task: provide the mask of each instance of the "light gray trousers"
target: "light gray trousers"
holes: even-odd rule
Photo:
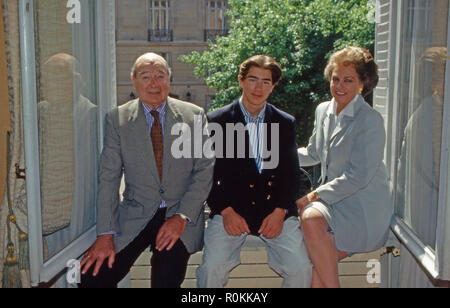
[[[260,237],[266,245],[267,249],[269,266],[279,274],[283,279],[283,288],[308,288],[311,286],[312,272],[312,265],[309,259],[299,221],[298,217],[291,217],[285,221],[282,233],[277,237],[273,239],[268,239],[261,235]],[[197,288],[223,288],[228,282],[230,271],[241,263],[240,254],[241,249],[248,235],[247,233],[240,236],[230,236],[224,228],[222,216],[218,215],[208,221],[208,226],[205,233],[205,248],[202,263],[197,270]]]

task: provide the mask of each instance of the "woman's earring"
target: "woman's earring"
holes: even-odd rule
[[[363,88],[360,88],[359,90],[359,94],[362,94],[363,92]]]

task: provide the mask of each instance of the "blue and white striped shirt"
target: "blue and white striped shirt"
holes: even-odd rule
[[[263,167],[263,161],[264,139],[264,122],[266,107],[266,103],[257,117],[253,118],[251,114],[247,111],[242,101],[242,96],[239,102],[240,106],[243,113],[250,139],[250,144],[255,161],[259,173],[262,173]]]
[[[143,103],[142,103],[144,110],[149,130],[149,134],[150,133],[154,122],[154,118],[151,114],[152,108]],[[164,136],[164,122],[166,110],[167,103],[166,101],[156,110],[159,114],[159,119],[162,126],[163,138]]]

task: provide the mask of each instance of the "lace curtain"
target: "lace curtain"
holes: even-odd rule
[[[3,17],[3,9],[0,4],[0,196],[4,196],[6,180],[6,167],[7,163],[6,158],[6,144],[7,142],[6,137],[7,133],[10,129],[10,115],[9,108],[8,85],[7,65],[6,56],[6,50],[4,30]]]

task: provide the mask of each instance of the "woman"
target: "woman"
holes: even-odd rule
[[[354,253],[371,251],[381,248],[386,241],[392,214],[392,207],[385,164],[383,163],[386,135],[382,116],[365,102],[363,97],[371,93],[378,83],[378,67],[369,51],[358,47],[349,47],[333,54],[324,73],[329,82],[333,99],[318,106],[316,111],[315,128],[307,148],[302,148],[298,150],[301,166],[309,166],[321,164],[322,180],[320,187],[297,201],[307,248],[314,267],[312,287],[339,287],[338,272],[338,261]]]

